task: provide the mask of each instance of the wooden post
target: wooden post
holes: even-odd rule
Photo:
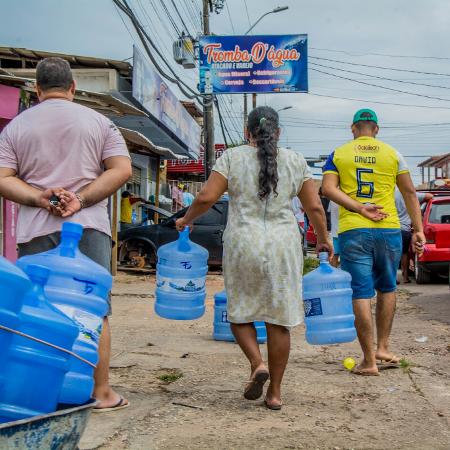
[[[155,201],[155,207],[159,207],[160,184],[160,170],[161,158],[158,154],[157,159],[156,182]],[[155,223],[157,224],[159,221],[159,214],[155,212]]]
[[[118,249],[118,193],[116,192],[112,197],[112,239],[115,243],[114,247],[112,249],[111,272],[114,277],[117,273],[117,269]]]

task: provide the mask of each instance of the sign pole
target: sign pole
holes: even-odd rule
[[[209,94],[203,96],[203,100],[204,104],[203,109],[204,133],[204,156],[205,176],[205,180],[207,180],[211,172],[211,170],[215,162],[214,130],[213,100],[213,96]],[[211,0],[203,0],[203,29],[204,35],[210,35],[209,18],[209,13],[212,6]]]

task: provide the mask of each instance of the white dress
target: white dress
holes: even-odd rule
[[[258,177],[260,166],[257,156],[257,149],[247,145],[226,150],[217,162],[213,170],[223,175],[228,181],[229,206],[228,223],[224,235],[224,272],[225,284],[228,300],[228,320],[233,323],[247,323],[255,321],[262,321],[287,327],[296,326],[303,321],[302,284],[303,256],[300,233],[291,205],[292,198],[301,190],[304,181],[311,178],[310,170],[301,154],[287,149],[280,148],[277,159],[279,180],[277,189],[278,196],[271,194],[265,201],[258,198]]]

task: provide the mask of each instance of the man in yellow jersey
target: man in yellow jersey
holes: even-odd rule
[[[389,341],[396,305],[396,276],[402,249],[402,240],[399,220],[395,204],[394,190],[397,185],[404,199],[414,230],[412,241],[417,252],[423,252],[424,238],[420,209],[415,190],[404,158],[391,146],[375,138],[379,130],[377,117],[374,111],[367,109],[362,109],[355,114],[351,129],[355,139],[336,149],[329,157],[323,169],[324,175],[322,189],[325,195],[339,205],[339,243],[342,269],[350,273],[352,277],[353,305],[355,316],[355,324],[364,356],[362,362],[354,369],[354,373],[361,375],[379,375],[377,360],[386,365],[398,365],[399,359],[389,350]],[[377,336],[377,348],[374,347],[374,334],[370,299],[375,296],[377,290],[376,322]]]
[[[151,203],[140,197],[135,197],[128,191],[124,191],[121,195],[121,208],[120,227],[122,232],[128,229],[137,226],[132,222],[133,209],[133,205],[137,203],[142,203],[149,204]]]

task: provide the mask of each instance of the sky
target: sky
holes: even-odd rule
[[[256,34],[286,34],[307,33],[309,40],[309,93],[259,95],[256,102],[277,108],[293,107],[280,113],[282,129],[281,144],[301,152],[306,156],[327,155],[336,147],[351,139],[350,125],[353,114],[358,108],[369,107],[377,112],[380,123],[380,138],[397,148],[405,157],[413,172],[415,183],[420,182],[416,164],[430,155],[450,152],[450,50],[446,44],[450,41],[450,3],[446,0],[379,0],[375,2],[316,0],[225,0],[225,7],[220,14],[211,15],[211,31],[217,34],[244,34],[261,15],[277,6],[290,6],[287,11],[266,16],[252,31]],[[121,16],[111,0],[0,0],[0,45],[117,59],[131,58],[133,44],[141,45],[127,18]],[[200,0],[127,0],[148,32],[174,69],[194,88],[198,81],[198,69],[186,70],[173,61],[171,47],[179,32],[186,27],[193,36],[200,32]],[[242,95],[226,95],[220,100],[227,125],[234,141],[242,139]],[[216,142],[224,142],[216,120]],[[174,3],[185,23],[177,16]],[[341,97],[359,99],[363,101],[346,100]],[[182,98],[181,94],[174,85],[174,91]],[[382,87],[369,86],[363,83],[375,84]],[[336,75],[326,75],[316,70]]]

